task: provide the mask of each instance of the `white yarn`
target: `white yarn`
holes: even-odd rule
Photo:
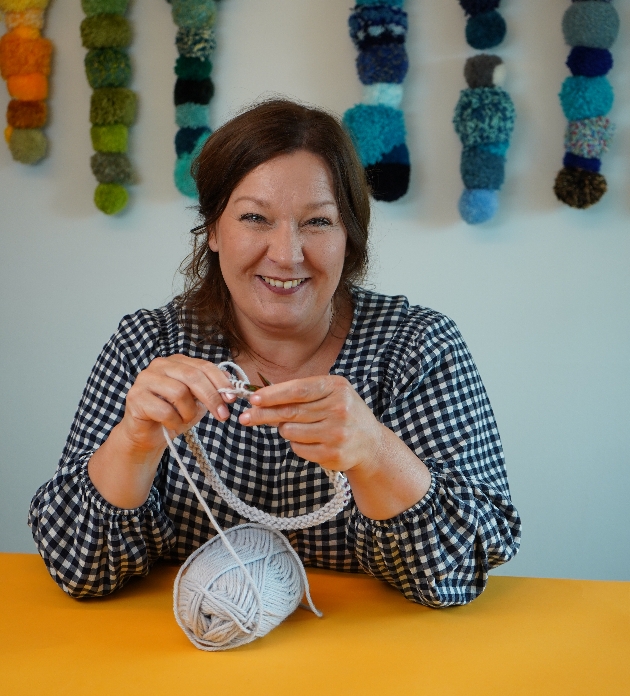
[[[322,523],[337,515],[350,500],[350,490],[346,477],[338,472],[326,472],[335,487],[335,496],[323,507],[309,514],[292,518],[275,517],[245,504],[224,485],[211,463],[193,428],[184,433],[185,439],[212,488],[241,515],[256,522],[265,521],[268,525],[254,524],[239,525],[223,532],[183,463],[165,427],[163,433],[168,446],[183,474],[217,532],[217,536],[205,543],[188,558],[177,575],[174,587],[174,611],[177,622],[194,645],[200,649],[208,651],[225,650],[245,644],[265,635],[295,610],[305,593],[309,607],[318,617],[323,616],[312,603],[305,571],[300,559],[288,541],[278,530],[303,528]],[[243,386],[248,383],[247,375],[234,363],[221,363],[219,367],[231,366],[240,373],[242,380],[230,377],[235,390],[220,390],[248,398],[252,394]]]

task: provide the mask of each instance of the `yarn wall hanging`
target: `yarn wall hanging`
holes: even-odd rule
[[[129,0],[80,0],[85,16],[80,28],[83,45],[88,51],[85,57],[85,68],[87,79],[93,91],[90,104],[91,140],[95,153],[91,159],[91,169],[98,183],[94,195],[94,201],[97,208],[109,215],[118,213],[126,207],[128,199],[127,185],[132,184],[133,174],[131,164],[127,155],[129,134],[129,126],[134,122],[136,111],[136,94],[128,88],[131,77],[131,64],[126,50],[132,41],[132,29],[125,15]]]
[[[47,155],[48,141],[42,129],[46,124],[48,113],[46,100],[48,96],[48,78],[51,66],[52,42],[40,35],[44,24],[44,16],[49,0],[0,0],[0,5],[7,31],[0,40],[0,72],[6,81],[10,99],[7,110],[5,136],[13,159],[24,164],[35,164]]]
[[[584,209],[598,202],[608,189],[606,179],[600,172],[602,154],[607,151],[615,128],[607,116],[613,104],[614,96],[613,89],[606,76],[614,64],[610,49],[617,37],[619,26],[619,16],[609,0],[580,1],[572,3],[563,16],[562,27],[565,41],[571,48],[566,64],[572,74],[564,80],[559,96],[564,115],[569,122],[565,134],[563,167],[556,176],[553,192],[560,201],[574,208]]]
[[[211,132],[208,117],[208,105],[214,93],[214,86],[210,76],[212,71],[211,58],[216,47],[214,28],[217,12],[216,0],[167,0],[171,5],[172,17],[177,27],[176,46],[179,55],[175,65],[176,82],[174,91],[175,119],[179,129],[175,138],[176,163],[174,173],[175,186],[183,194],[193,198],[197,197],[197,188],[191,173],[191,165]]]
[[[454,113],[453,124],[463,146],[460,165],[460,173],[465,187],[458,204],[460,215],[467,224],[478,224],[491,220],[498,208],[498,192],[504,181],[505,159],[515,121],[515,108],[509,95],[501,86],[505,77],[505,67],[501,58],[496,55],[482,53],[469,58],[465,64],[464,75],[468,88],[461,91]],[[473,49],[484,50],[500,45],[506,35],[506,22],[497,10],[501,0],[458,0],[468,17],[465,33],[467,42]]]
[[[403,196],[408,191],[410,172],[410,160],[406,140],[404,115],[400,107],[403,95],[403,81],[409,68],[405,44],[408,22],[407,14],[403,9],[404,0],[357,0],[349,19],[350,36],[359,52],[356,61],[357,72],[363,87],[362,102],[347,110],[343,117],[343,122],[351,135],[366,173],[374,199],[391,202]]]

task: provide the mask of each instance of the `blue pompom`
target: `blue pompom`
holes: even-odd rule
[[[358,54],[356,62],[358,76],[362,83],[366,85],[383,82],[390,83],[402,83],[408,70],[408,58],[404,45],[399,44],[370,46]]]
[[[456,106],[453,119],[454,126],[464,147],[495,144],[508,143],[514,127],[515,115],[515,109],[509,94],[499,87],[482,87],[461,91],[459,100]]]
[[[175,145],[176,153],[178,157],[184,154],[191,153],[195,148],[201,138],[205,140],[210,133],[210,129],[207,127],[200,127],[198,128],[181,128],[177,133],[175,139]]]
[[[207,139],[201,136],[192,152],[183,154],[176,159],[174,171],[174,181],[177,188],[182,194],[192,198],[197,198],[198,194],[196,182],[192,174],[191,170],[196,158],[200,153]]]
[[[479,224],[490,220],[496,213],[498,209],[498,196],[496,191],[481,189],[465,189],[460,198],[458,206],[460,214],[463,220],[469,224]]]
[[[482,50],[490,48],[499,45],[504,39],[506,32],[506,24],[504,18],[495,10],[479,14],[470,17],[467,22],[466,27],[466,39],[469,45],[475,49]]]
[[[410,155],[407,147],[404,143],[395,147],[389,152],[384,155],[378,162],[382,164],[403,164],[410,165]]]
[[[357,7],[349,18],[350,37],[359,49],[363,49],[369,46],[397,43],[404,43],[408,26],[407,13],[401,9],[381,5],[373,7]]]
[[[573,75],[580,75],[588,77],[593,77],[606,75],[613,68],[613,57],[609,50],[605,49],[592,48],[581,46],[576,46],[571,51],[566,62],[567,67],[570,69]]]
[[[461,175],[464,186],[468,189],[481,189],[498,190],[503,185],[504,179],[505,162],[504,158],[491,153],[481,148],[464,148],[462,152],[460,168]]]
[[[574,154],[570,152],[566,152],[563,159],[563,165],[566,167],[573,167],[595,172],[599,172],[601,168],[601,160],[596,158],[585,158]]]
[[[193,128],[208,127],[209,123],[208,106],[204,104],[200,104],[190,102],[177,105],[175,110],[176,114],[175,118],[177,126],[181,128]]]
[[[613,106],[614,94],[612,87],[606,77],[595,77],[573,76],[564,79],[559,97],[565,117],[570,121],[575,121],[607,114]]]
[[[356,6],[375,6],[382,5],[394,7],[402,7],[405,0],[356,0]]]
[[[501,143],[488,143],[477,146],[480,149],[498,156],[505,158],[507,151],[509,148],[509,143],[510,142],[506,141]]]
[[[562,26],[565,42],[571,46],[581,46],[604,49],[610,48],[616,39],[619,31],[619,18],[616,10],[610,3],[598,1],[582,1],[573,3],[566,11],[563,17]]]
[[[406,136],[403,111],[382,105],[369,105],[359,104],[346,111],[343,117],[343,122],[350,133],[362,163],[364,167],[375,164],[387,153],[393,150],[396,146],[404,144]]]

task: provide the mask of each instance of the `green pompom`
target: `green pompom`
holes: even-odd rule
[[[128,146],[128,128],[121,124],[103,126],[93,126],[90,132],[93,148],[96,152],[111,153],[126,153]]]
[[[134,121],[136,109],[136,96],[134,92],[125,88],[103,88],[94,91],[91,98],[90,120],[93,125],[108,125],[117,124],[130,125]]]
[[[83,46],[88,49],[109,48],[124,48],[129,46],[132,40],[132,35],[131,26],[126,18],[115,14],[102,14],[94,16],[86,17],[81,24],[81,34]]]
[[[100,183],[97,187],[94,194],[94,200],[96,207],[104,213],[110,215],[116,214],[124,209],[128,201],[128,191],[122,186],[115,183]]]
[[[175,117],[176,123],[180,128],[200,128],[209,126],[209,119],[208,106],[205,104],[198,104],[189,102],[183,104],[177,105],[175,109],[176,113]]]
[[[197,58],[192,58],[184,56],[179,56],[176,61],[175,68],[175,72],[178,77],[189,80],[200,80],[207,79],[210,75],[212,71],[212,62],[209,60],[205,60]]]
[[[216,18],[216,3],[212,0],[172,0],[172,14],[174,23],[179,27],[196,29],[199,28],[208,28],[214,25]]]
[[[100,152],[96,152],[91,158],[91,168],[94,175],[99,183],[106,183],[129,184],[133,182],[133,172],[131,164],[126,154]]]
[[[127,87],[131,77],[131,61],[126,52],[113,48],[92,49],[85,56],[85,66],[88,82],[93,89],[108,87]]]
[[[32,164],[36,163],[45,157],[47,153],[47,141],[46,137],[42,131],[38,129],[22,129],[14,128],[9,141],[9,148],[14,160],[26,164]]]
[[[86,15],[91,16],[102,14],[123,14],[126,12],[128,4],[128,0],[81,0],[82,9]]]

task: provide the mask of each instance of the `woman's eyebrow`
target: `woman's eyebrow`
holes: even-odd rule
[[[251,196],[240,196],[234,200],[234,204],[243,201],[247,201],[252,202],[262,207],[266,208],[271,207],[269,203],[261,199],[256,198]]]

